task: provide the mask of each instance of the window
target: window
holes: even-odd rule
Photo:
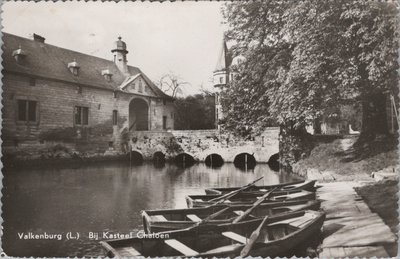
[[[35,86],[36,84],[36,79],[34,78],[30,78],[29,81],[29,85],[31,86]]]
[[[116,98],[118,97],[118,92],[116,91],[113,92],[113,97]]]
[[[143,92],[143,87],[141,79],[139,81],[139,85],[138,90],[139,92]]]
[[[166,105],[166,101],[167,100],[163,99],[163,105]]]
[[[89,108],[88,107],[76,106],[75,109],[74,113],[75,117],[75,124],[78,125],[88,125]]]
[[[78,94],[82,94],[82,86],[77,86],[77,92]]]
[[[23,100],[18,100],[18,120],[21,121],[32,122],[36,122],[37,120],[37,101]]]
[[[220,82],[222,85],[223,81],[223,77],[220,77]]]
[[[167,128],[167,116],[163,116],[163,129],[166,130]]]
[[[113,125],[117,125],[118,123],[118,111],[117,110],[113,110]]]

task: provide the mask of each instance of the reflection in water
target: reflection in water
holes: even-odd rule
[[[218,154],[215,153],[208,155],[204,161],[207,166],[215,168],[220,167],[224,164],[224,162],[223,157]]]
[[[291,176],[271,171],[267,165],[260,164],[252,171],[245,172],[235,168],[233,164],[225,164],[219,168],[212,169],[202,164],[195,165],[189,168],[181,168],[168,164],[161,168],[148,164],[133,167],[117,164],[82,167],[77,169],[57,169],[14,171],[5,172],[3,195],[3,215],[4,223],[3,248],[6,254],[13,256],[56,256],[60,257],[73,256],[98,256],[104,254],[98,242],[103,239],[102,234],[104,230],[112,233],[128,233],[132,231],[137,232],[142,226],[140,211],[147,209],[172,208],[186,208],[185,195],[190,194],[203,194],[206,187],[216,187],[241,186],[261,176],[265,176],[258,185],[272,184],[296,180]],[[18,234],[29,232],[36,234],[63,234],[62,240],[30,240],[20,239]],[[79,240],[67,240],[65,235],[69,232],[80,235]],[[89,232],[99,233],[99,240],[89,240]]]

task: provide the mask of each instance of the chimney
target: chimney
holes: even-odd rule
[[[41,43],[45,43],[45,38],[39,35],[34,33],[33,36],[34,41],[41,42]]]

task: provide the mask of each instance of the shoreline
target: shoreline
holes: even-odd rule
[[[110,155],[106,156],[102,155],[88,157],[62,158],[31,159],[27,160],[18,159],[12,160],[2,157],[2,166],[3,173],[9,171],[17,171],[29,169],[54,169],[75,168],[84,167],[86,166],[119,163],[129,165],[130,163],[128,154],[121,154],[117,155]],[[149,159],[145,159],[140,163],[132,163],[132,165],[149,164],[154,164],[158,166],[162,166],[165,164],[174,164],[178,166],[174,161],[174,159],[168,159],[163,162],[157,164],[153,160]],[[203,163],[206,161],[199,161],[195,160],[193,165]],[[270,164],[267,162],[258,162],[255,164],[263,164],[261,165]],[[230,161],[222,163],[225,164],[234,164]],[[278,172],[280,170],[274,170],[274,168],[270,166],[271,170]],[[296,175],[296,177],[302,177],[297,175]]]

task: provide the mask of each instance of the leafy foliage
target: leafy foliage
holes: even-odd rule
[[[177,114],[175,118],[175,128],[182,130],[209,129],[215,129],[215,99],[214,95],[208,92],[204,91],[203,93],[176,99],[175,102]]]
[[[238,74],[235,80],[222,90],[221,99],[224,110],[226,128],[238,131],[247,125],[252,125],[252,131],[260,131],[275,120],[281,125],[290,125],[297,129],[324,115],[344,104],[370,102],[370,97],[377,93],[393,92],[397,94],[398,44],[399,40],[398,29],[398,9],[394,3],[371,1],[353,1],[343,0],[331,1],[305,0],[301,1],[231,2],[225,5],[223,13],[229,28],[226,37],[234,43],[232,50],[233,56],[242,55],[246,60],[231,69]]]

